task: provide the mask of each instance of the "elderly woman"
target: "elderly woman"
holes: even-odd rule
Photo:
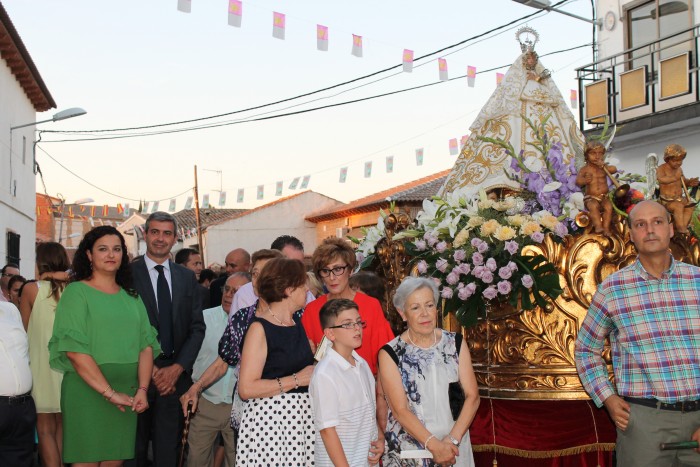
[[[384,466],[422,466],[447,465],[474,466],[468,430],[479,404],[478,389],[467,344],[461,341],[463,336],[436,328],[438,291],[433,281],[425,278],[407,277],[396,290],[393,303],[407,325],[406,331],[382,348],[379,353],[380,377],[389,406],[389,414],[385,436],[388,450],[384,460]],[[465,399],[458,417],[454,420],[450,407],[448,392],[449,384],[458,381],[465,393]],[[407,451],[428,450],[433,458],[406,459]]]

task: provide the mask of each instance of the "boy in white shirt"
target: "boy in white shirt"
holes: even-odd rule
[[[334,299],[327,302],[320,310],[320,321],[325,337],[333,343],[314,370],[309,390],[312,400],[316,429],[315,466],[336,466],[363,467],[377,464],[384,451],[384,436],[378,432],[376,416],[375,381],[367,362],[354,351],[362,345],[362,333],[365,323],[361,320],[357,306],[353,301],[345,299]]]

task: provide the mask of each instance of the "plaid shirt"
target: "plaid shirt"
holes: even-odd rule
[[[606,278],[597,290],[578,335],[575,348],[575,357],[578,373],[584,387],[598,407],[615,392],[601,354],[606,336],[610,338],[617,395],[641,398],[654,398],[667,403],[700,399],[700,268],[672,260],[670,268],[658,280],[648,273],[639,260]]]

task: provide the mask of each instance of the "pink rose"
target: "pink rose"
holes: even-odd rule
[[[489,258],[486,262],[486,268],[493,272],[496,271],[496,270],[498,267],[497,263],[494,258]]]
[[[468,275],[471,269],[471,266],[467,263],[463,263],[458,266],[460,273],[464,275]]]
[[[435,266],[440,272],[444,273],[446,270],[448,265],[448,261],[447,260],[443,258],[439,258],[436,262]]]
[[[466,253],[465,251],[460,249],[460,250],[455,251],[453,255],[454,260],[459,263],[460,262],[464,261],[466,258]]]
[[[481,276],[481,280],[485,283],[490,284],[494,279],[493,273],[489,270],[485,270]]]
[[[508,261],[510,262],[505,266],[507,267],[513,272],[514,272],[518,270],[518,268],[517,264],[512,261]]]
[[[480,253],[476,252],[472,254],[472,261],[475,266],[478,266],[483,264],[484,263],[484,259],[482,255]]]
[[[417,269],[420,274],[424,274],[427,272],[428,268],[427,262],[424,260],[420,260],[417,264]]]
[[[532,277],[529,275],[524,275],[521,280],[523,286],[529,289],[533,286],[534,282]]]
[[[511,278],[513,272],[509,267],[505,266],[500,268],[498,274],[500,278],[506,280]]]
[[[484,241],[482,241],[478,246],[477,248],[478,252],[483,254],[484,253],[489,250],[488,243]]]
[[[519,246],[517,242],[513,241],[506,241],[505,244],[505,249],[512,255],[518,252],[519,248]]]
[[[486,269],[484,266],[476,266],[473,271],[472,274],[474,276],[478,278],[481,278]]]
[[[488,300],[494,299],[497,295],[498,294],[497,289],[493,286],[491,286],[487,288],[482,292],[483,297],[487,299]]]
[[[441,297],[447,299],[448,299],[452,298],[453,294],[453,292],[452,288],[448,287],[444,287],[441,292]]]
[[[508,281],[505,280],[498,282],[497,286],[498,290],[498,292],[502,295],[508,295],[511,291],[511,287],[512,289],[511,283]]]
[[[446,280],[448,284],[453,285],[457,284],[459,280],[459,274],[457,273],[453,270],[452,272],[447,275]]]
[[[435,248],[438,252],[439,253],[443,253],[447,248],[447,243],[444,241],[442,241],[436,244]]]
[[[465,287],[458,289],[458,298],[463,301],[467,300],[472,294],[468,291],[470,290]]]
[[[531,236],[531,238],[534,242],[541,243],[544,239],[544,234],[541,232],[534,232]]]
[[[427,245],[425,240],[417,240],[414,244],[416,248],[416,250],[421,251],[422,251],[426,250],[427,246]]]

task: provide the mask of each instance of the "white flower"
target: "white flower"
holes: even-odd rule
[[[537,157],[533,156],[528,156],[523,162],[526,168],[532,172],[539,172],[543,167],[543,163],[541,159]]]
[[[439,207],[437,203],[428,199],[423,199],[423,209],[417,214],[416,219],[422,224],[428,224],[435,219],[436,214]]]
[[[554,181],[547,184],[543,187],[543,192],[551,192],[555,191],[562,186],[562,182]]]

